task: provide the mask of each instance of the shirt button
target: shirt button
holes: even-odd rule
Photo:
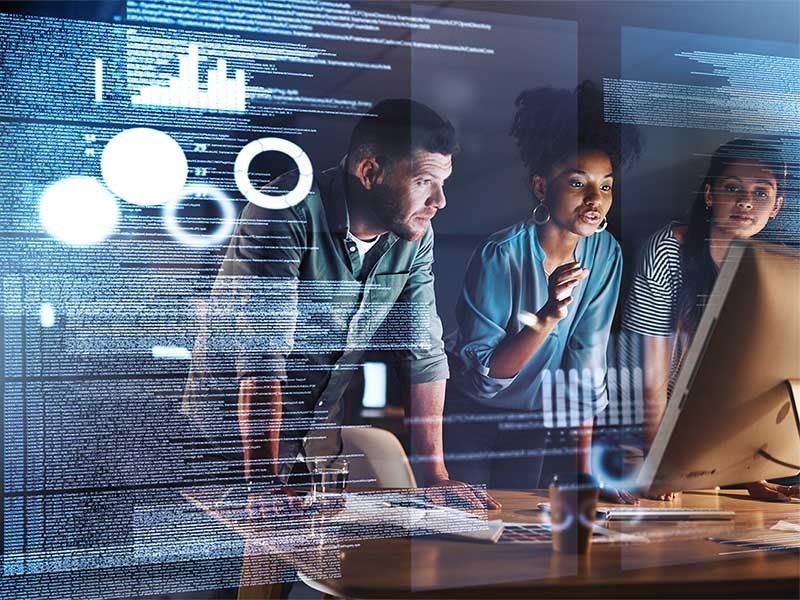
[[[356,251],[356,247],[354,245],[352,245],[348,247],[351,252],[355,252]]]

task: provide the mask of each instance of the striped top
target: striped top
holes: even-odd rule
[[[656,232],[649,238],[642,252],[623,312],[622,327],[629,331],[647,336],[672,337],[676,331],[678,303],[682,283],[681,262],[681,248],[680,243],[673,234],[673,227],[680,223],[672,222]]]

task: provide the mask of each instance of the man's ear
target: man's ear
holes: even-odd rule
[[[770,214],[770,218],[775,218],[781,209],[784,201],[784,198],[781,196],[777,196],[775,202],[774,207]]]
[[[354,175],[361,183],[366,190],[372,190],[376,184],[382,183],[384,175],[384,170],[375,157],[369,156],[360,160],[356,165]]]
[[[543,202],[546,196],[546,192],[547,184],[546,178],[539,175],[535,175],[532,179],[532,187],[533,193],[537,200]]]

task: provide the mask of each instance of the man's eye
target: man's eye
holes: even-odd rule
[[[766,191],[762,190],[754,190],[754,194],[757,198],[761,199],[765,199],[768,197],[768,193]]]
[[[425,186],[429,186],[431,184],[431,180],[430,179],[426,179],[424,180],[417,180],[416,185],[419,187]]]
[[[739,186],[732,184],[728,184],[724,186],[725,191],[729,192],[730,193],[735,193],[739,191],[740,190]]]

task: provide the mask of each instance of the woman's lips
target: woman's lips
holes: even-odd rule
[[[595,224],[599,223],[602,218],[601,212],[596,211],[587,211],[582,213],[580,217],[584,222],[591,224]]]

